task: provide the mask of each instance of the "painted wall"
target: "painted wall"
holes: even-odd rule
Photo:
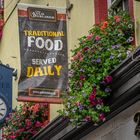
[[[135,22],[135,26],[136,24],[135,29],[136,33],[135,31],[136,41],[136,45],[140,45],[140,15],[139,10],[140,6],[140,2],[134,0],[134,10]]]
[[[19,0],[5,0],[5,5],[4,14],[6,23],[5,23],[3,35],[2,39],[0,42],[0,60],[1,60],[3,64],[8,64],[13,68],[17,69],[18,71],[18,78],[20,74],[20,68],[19,41],[18,22],[17,9],[16,5]],[[93,19],[94,11],[94,5],[93,0],[70,0],[70,2],[74,5],[72,10],[71,11],[70,15],[70,19],[68,19],[67,27],[68,33],[68,53],[70,58],[70,51],[73,47],[78,45],[78,41],[77,39],[84,35],[88,33],[88,31],[92,26],[94,23],[94,17]],[[20,0],[20,3],[25,3],[41,5],[46,5],[60,7],[65,7],[66,9],[66,0]],[[18,80],[14,80],[14,77],[13,80],[13,107],[14,107],[18,104],[16,99],[17,97]],[[59,109],[62,108],[62,105],[53,104],[52,103],[50,107],[51,111],[51,119],[55,118],[58,114],[55,112]],[[13,13],[11,15],[11,13],[13,9]],[[13,8],[16,7],[15,9]]]

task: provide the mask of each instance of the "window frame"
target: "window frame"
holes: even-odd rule
[[[108,10],[111,3],[111,0],[100,0],[100,3],[99,0],[94,0],[94,6],[95,20],[95,24],[98,24],[107,17],[108,14],[107,11]],[[133,0],[128,0],[128,7],[129,5],[128,10],[131,17],[132,18],[134,18],[134,13],[133,2],[134,4]],[[113,4],[114,3],[115,4],[116,2],[116,4],[120,2],[122,0],[114,0]],[[103,12],[104,10],[104,14]]]

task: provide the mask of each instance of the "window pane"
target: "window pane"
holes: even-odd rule
[[[129,11],[128,4],[128,0],[124,0],[124,10]]]
[[[123,11],[123,1],[122,1],[116,6],[118,9],[122,9]]]

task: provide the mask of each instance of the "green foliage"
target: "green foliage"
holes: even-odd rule
[[[5,138],[7,140],[28,140],[34,135],[43,127],[48,123],[48,104],[44,103],[41,104],[37,103],[25,103],[22,105],[20,105],[19,109],[12,113],[10,113],[8,118],[6,118],[6,122],[3,128],[3,138]]]
[[[84,121],[93,121],[93,123],[97,123],[105,120],[105,113],[109,111],[109,107],[104,102],[106,97],[110,95],[111,91],[110,84],[112,81],[112,77],[109,75],[111,71],[127,57],[129,56],[131,51],[133,50],[134,46],[131,45],[134,39],[134,27],[133,22],[128,15],[128,14],[123,11],[116,13],[111,12],[107,19],[100,24],[94,26],[89,32],[89,36],[84,36],[79,39],[79,46],[72,51],[73,55],[71,61],[71,67],[69,71],[69,87],[68,94],[64,98],[64,110],[59,113],[63,115],[67,116],[74,125],[78,125]]]

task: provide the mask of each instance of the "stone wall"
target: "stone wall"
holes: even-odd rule
[[[140,140],[140,138],[136,137],[134,134],[135,129],[136,125],[134,121],[133,120],[134,116],[136,112],[140,111],[140,101],[138,102],[132,106],[128,108],[109,121],[107,122],[103,125],[87,135],[80,140]]]

